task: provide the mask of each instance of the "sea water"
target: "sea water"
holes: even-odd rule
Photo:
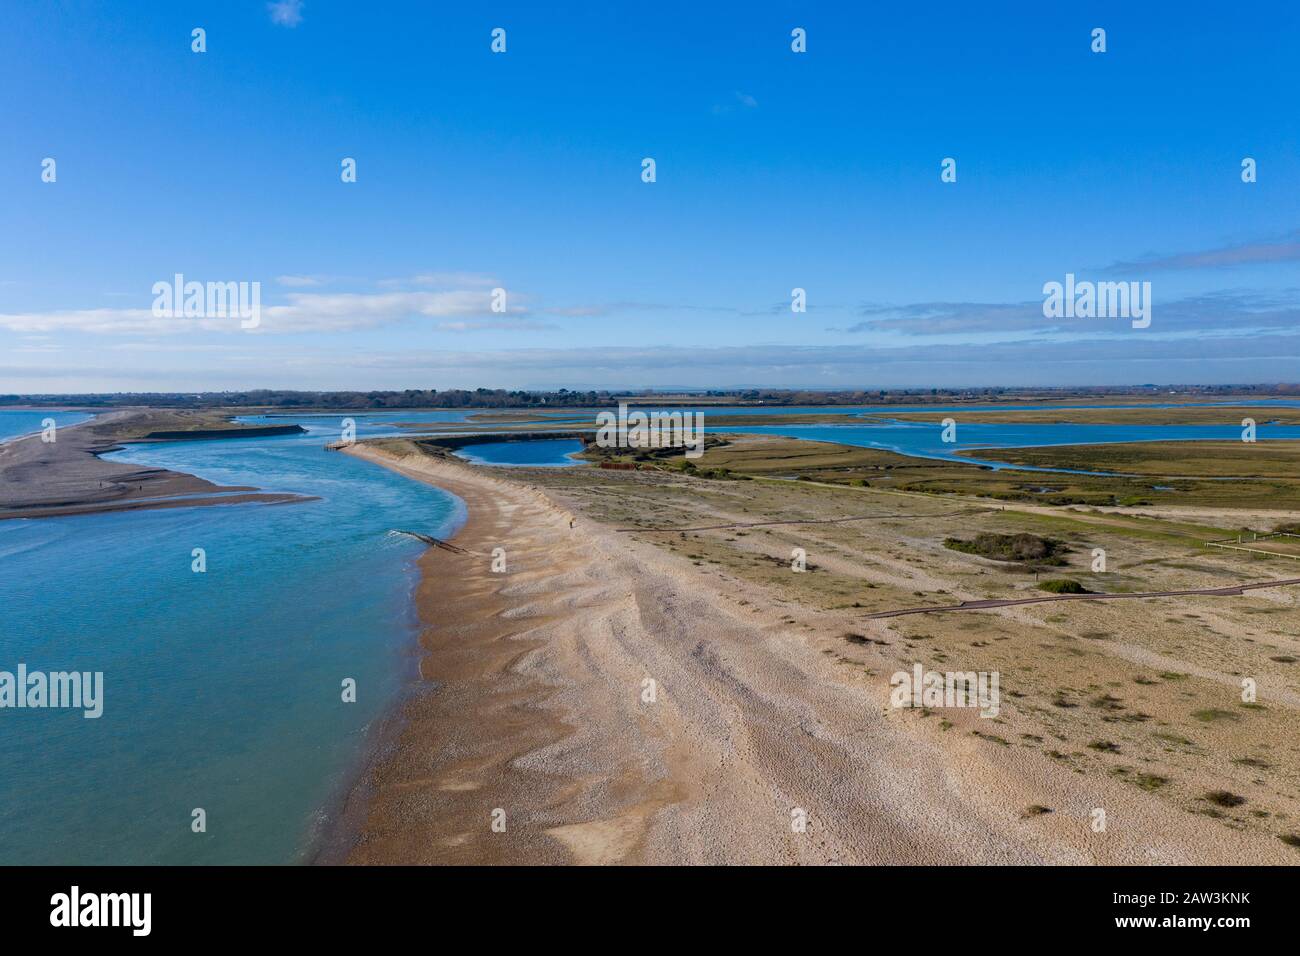
[[[323,449],[319,436],[130,445],[112,458],[169,468],[223,483],[317,496],[319,500],[280,505],[242,504],[0,522],[0,670],[104,672],[103,716],[86,720],[80,710],[0,710],[0,864],[284,863],[301,860],[326,822],[322,816],[349,780],[375,726],[414,673],[417,624],[411,599],[423,544],[388,532],[400,528],[449,538],[464,515],[458,499],[359,459]],[[356,703],[342,701],[344,679],[356,681]],[[195,549],[204,549],[206,572],[193,571]],[[196,809],[203,811],[207,832],[195,832]]]
[[[56,437],[58,428],[88,420],[92,416],[88,413],[73,411],[53,410],[0,409],[0,442],[20,436],[42,432],[45,426],[44,421],[52,418],[56,426]]]

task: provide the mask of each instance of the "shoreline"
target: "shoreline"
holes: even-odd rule
[[[891,718],[868,688],[852,683],[787,622],[804,611],[740,582],[712,583],[707,572],[571,512],[561,496],[527,484],[527,475],[496,476],[477,466],[357,445],[345,451],[461,497],[469,517],[453,539],[466,555],[430,547],[419,560],[419,684],[393,706],[380,742],[368,753],[316,864],[553,864],[801,863],[984,864],[1288,863],[1291,850],[1255,834],[1207,835],[1202,823],[1119,781],[1099,779],[1080,792],[1074,772],[1037,757],[969,742],[980,719],[955,715],[961,733],[935,738]],[[1090,833],[1086,816],[1099,802],[1121,814],[1127,825],[1104,840]],[[508,572],[493,575],[487,567],[492,546],[507,548]],[[791,809],[806,809],[812,821],[804,834],[791,833]],[[1040,803],[1058,808],[1048,817],[1021,817],[1018,809]],[[647,704],[642,693],[647,679],[655,679],[659,697]],[[493,812],[504,811],[505,832],[492,831]],[[825,629],[840,625],[823,614],[807,617]]]
[[[479,482],[467,482],[453,472],[457,464],[435,466],[435,472],[409,467],[385,453],[357,444],[340,450],[413,479],[434,485],[461,502],[458,525],[448,540],[472,553],[464,556],[429,546],[416,562],[420,577],[413,596],[420,632],[412,653],[415,660],[413,679],[394,700],[366,745],[338,800],[332,804],[338,809],[306,862],[321,865],[398,861],[407,847],[406,818],[400,807],[390,808],[384,798],[386,791],[403,786],[394,779],[412,764],[412,740],[423,740],[430,709],[440,710],[441,701],[434,699],[449,683],[440,679],[435,655],[457,642],[457,637],[431,633],[442,624],[446,581],[453,580],[457,564],[483,558],[485,544],[497,531],[486,515],[486,496]],[[541,728],[533,727],[528,746],[504,759],[522,755],[534,745],[554,744],[568,735],[559,722],[543,721]],[[505,859],[489,860],[491,846],[479,847],[483,855],[464,860],[462,842],[419,862],[511,862]],[[471,711],[445,721],[462,735],[474,734],[480,723]],[[473,812],[467,807],[447,806],[444,812],[467,823]],[[517,655],[512,652],[505,661],[493,656],[487,668],[494,675]],[[460,668],[459,679],[473,681],[475,665]],[[378,841],[384,843],[381,860],[368,859]],[[546,693],[543,687],[528,687],[524,694]],[[453,798],[467,791],[456,788],[446,791]],[[548,862],[564,862],[562,856]]]
[[[424,680],[420,664],[424,653],[420,638],[425,624],[418,598],[420,583],[424,579],[423,558],[432,547],[428,547],[412,560],[415,582],[409,593],[408,612],[412,619],[411,627],[414,639],[401,651],[402,659],[399,689],[380,714],[363,733],[364,738],[356,753],[339,772],[330,796],[312,817],[307,839],[293,863],[300,865],[338,865],[343,863],[364,821],[362,816],[373,796],[368,785],[368,773],[377,760],[391,751],[405,726],[404,712],[421,694],[434,692],[437,684]],[[446,540],[454,540],[465,526],[469,514],[464,501],[447,491],[457,505]]]

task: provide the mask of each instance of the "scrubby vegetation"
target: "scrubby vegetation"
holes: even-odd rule
[[[1055,579],[1041,582],[1037,587],[1041,590],[1058,594],[1083,594],[1094,593],[1076,581],[1067,579]]]
[[[1240,795],[1224,790],[1212,791],[1206,795],[1206,799],[1222,807],[1231,808],[1239,806],[1246,803],[1246,799]]]
[[[726,468],[699,468],[691,460],[686,460],[678,466],[683,473],[693,477],[714,480],[749,480],[749,476],[734,473]]]
[[[1064,555],[1070,551],[1062,541],[1026,533],[1008,535],[984,532],[971,539],[947,538],[944,542],[945,547],[964,553],[977,555],[994,560],[1054,566],[1066,565]]]

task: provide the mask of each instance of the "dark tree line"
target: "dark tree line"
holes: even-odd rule
[[[1040,388],[956,388],[857,390],[732,389],[682,393],[560,389],[555,391],[512,390],[479,388],[474,390],[330,391],[251,390],[226,392],[0,395],[0,405],[65,405],[99,408],[142,406],[198,409],[224,407],[260,407],[285,410],[328,409],[495,408],[607,407],[625,399],[646,404],[690,398],[738,403],[800,406],[826,405],[920,404],[965,401],[1088,398],[1151,395],[1207,396],[1300,394],[1300,385],[1145,385],[1126,387]]]

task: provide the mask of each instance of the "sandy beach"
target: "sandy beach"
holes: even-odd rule
[[[465,554],[432,547],[420,558],[421,680],[346,801],[343,832],[319,862],[418,864],[432,863],[1061,864],[1295,863],[1297,852],[1266,832],[1229,826],[1179,809],[1118,775],[1089,773],[1031,746],[990,743],[1021,720],[1021,705],[1003,702],[1008,714],[995,727],[971,710],[945,713],[944,732],[915,712],[890,711],[886,677],[907,656],[891,621],[871,622],[864,638],[845,651],[844,627],[862,627],[860,613],[818,609],[585,517],[573,496],[449,460],[415,454],[400,457],[364,443],[345,451],[454,493],[466,503],[469,519],[453,541]],[[1029,630],[1040,626],[1023,608],[996,611]],[[1111,821],[1103,833],[1090,824],[1099,806]],[[505,551],[505,572],[491,570],[495,548]]]

